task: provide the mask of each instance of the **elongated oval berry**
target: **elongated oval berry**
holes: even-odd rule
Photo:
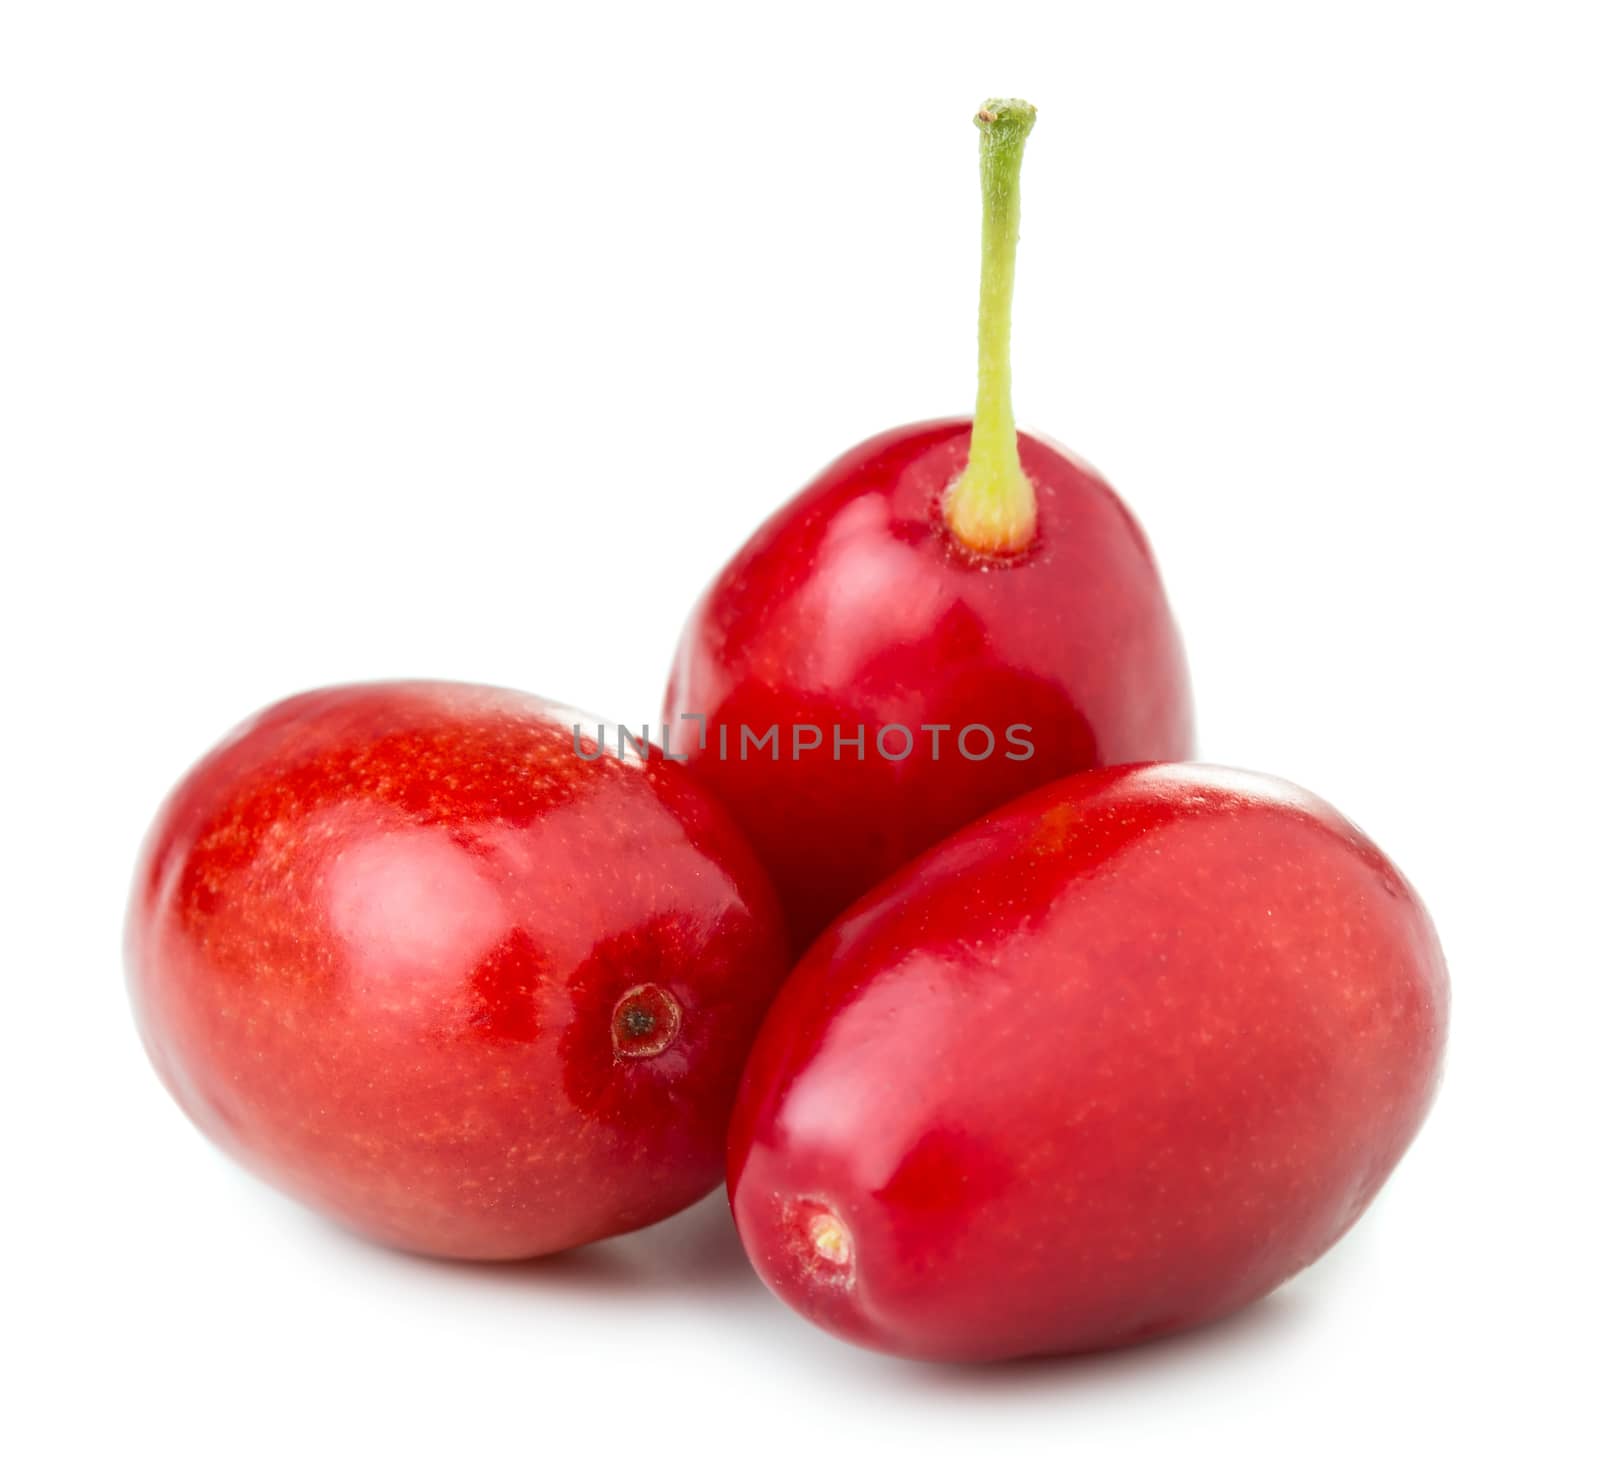
[[[576,753],[572,713],[514,691],[415,681],[328,689],[280,702],[234,732],[182,781],[155,822],[136,876],[126,942],[131,993],[144,1041],[164,1082],[201,1129],[258,1174],[355,1229],[401,1247],[442,1255],[495,1259],[540,1254],[642,1226],[682,1208],[716,1186],[738,1070],[785,963],[781,921],[765,875],[723,811],[672,763]]]
[[[1179,763],[1095,771],[1052,784],[961,831],[870,894],[820,937],[778,996],[747,1067],[731,1135],[729,1189],[740,1234],[762,1278],[793,1307],[840,1335],[881,1350],[932,1360],[980,1360],[1119,1345],[1192,1326],[1246,1305],[1318,1257],[1357,1220],[1418,1130],[1435,1087],[1445,1035],[1448,983],[1438,941],[1417,896],[1373,843],[1320,800],[1281,781]]]
[[[1097,473],[1046,438],[1017,433],[1012,410],[1009,351],[1022,153],[1036,110],[1018,99],[990,99],[978,113],[983,214],[977,399],[973,416],[888,430],[847,452],[765,522],[717,577],[686,622],[663,710],[696,775],[730,807],[773,877],[796,945],[805,946],[842,909],[925,848],[988,811],[1048,781],[1091,767],[1192,756],[1191,688],[1180,638],[1149,543],[1130,511]]]

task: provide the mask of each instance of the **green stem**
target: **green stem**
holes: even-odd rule
[[[1026,548],[1034,534],[1037,512],[1035,491],[1021,467],[1011,397],[1010,330],[1020,209],[1019,184],[1024,145],[1037,113],[1032,105],[1012,98],[987,101],[974,119],[980,130],[980,171],[983,205],[982,262],[980,283],[978,391],[967,466],[946,495],[944,519],[955,537],[972,551],[988,554],[1010,554]]]

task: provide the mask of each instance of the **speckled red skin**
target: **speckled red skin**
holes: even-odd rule
[[[570,713],[518,692],[418,681],[327,689],[285,700],[238,728],[181,781],[155,822],[136,874],[126,941],[131,993],[143,1038],[163,1081],[203,1131],[258,1174],[361,1233],[396,1246],[437,1255],[490,1259],[537,1255],[640,1227],[685,1207],[719,1182],[727,1118],[745,1052],[786,963],[778,905],[748,846],[721,809],[673,764],[575,756]],[[612,1030],[620,999],[639,986],[666,989],[682,1015],[675,1039],[649,1057],[622,1057]],[[647,991],[656,1008],[645,1048],[670,1038],[669,1003]]]
[[[1195,1326],[1250,1303],[1325,1252],[1362,1213],[1418,1130],[1436,1085],[1446,1027],[1448,982],[1436,935],[1415,893],[1371,842],[1320,800],[1283,782],[1192,765],[1154,765],[1088,773],[1049,786],[962,831],[864,899],[824,934],[785,985],[758,1036],[732,1126],[728,1183],[739,1232],[762,1278],[792,1306],[835,1333],[875,1349],[928,1360],[974,1361],[1115,1346]],[[810,1235],[820,1213],[836,1216],[852,1245],[848,1265],[819,1254]]]
[[[966,463],[971,421],[955,418],[892,430],[846,453],[768,521],[724,569],[693,612],[681,641],[663,712],[698,776],[728,804],[775,879],[797,945],[804,945],[847,904],[937,839],[1031,788],[1086,767],[1192,756],[1191,692],[1181,644],[1146,538],[1124,505],[1100,477],[1043,439],[1019,436],[1022,465],[1037,491],[1039,530],[1028,551],[1004,562],[976,559],[953,542],[940,513],[941,498]],[[990,726],[998,746],[988,761],[968,761],[955,750],[959,729],[973,723]],[[759,734],[777,723],[788,751],[738,760],[740,724]],[[918,745],[903,762],[876,753],[874,733],[892,722],[911,728]],[[798,723],[823,729],[824,746],[793,761],[790,733]],[[1032,727],[1033,757],[1013,761],[1004,731],[1014,723]],[[835,723],[849,736],[866,726],[866,757],[831,747]],[[711,738],[703,750],[680,713],[704,713]],[[922,725],[948,723],[938,761]],[[730,730],[730,758],[724,762],[714,734],[720,725]]]

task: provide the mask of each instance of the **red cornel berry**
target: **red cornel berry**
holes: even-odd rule
[[[1054,783],[960,831],[866,897],[825,931],[784,986],[762,1028],[743,1081],[730,1139],[729,1190],[739,1233],[760,1275],[791,1306],[834,1333],[878,1350],[931,1360],[975,1361],[1118,1346],[1194,1326],[1249,1304],[1325,1252],[1361,1215],[1418,1131],[1436,1087],[1446,1030],[1449,982],[1436,936],[1418,897],[1370,840],[1319,799],[1279,780],[1178,763],[1094,771]]]
[[[334,688],[295,697],[265,711],[230,735],[179,784],[155,822],[138,869],[126,935],[131,994],[146,1046],[165,1084],[203,1131],[262,1177],[363,1234],[406,1249],[472,1259],[538,1255],[643,1226],[683,1208],[717,1185],[733,1093],[750,1040],[787,963],[780,918],[766,876],[727,816],[675,763],[575,755],[571,713],[514,691],[418,681]]]
[[[1048,781],[1092,766],[1192,756],[1191,697],[1182,646],[1148,542],[1129,510],[1097,473],[1049,440],[1016,431],[1011,404],[1009,346],[1021,155],[1035,110],[1011,100],[989,102],[978,115],[984,215],[977,402],[974,416],[890,430],[847,452],[764,524],[715,579],[686,624],[662,712],[695,774],[726,802],[774,877],[796,945],[806,944],[844,906],[931,844],[979,815]],[[777,750],[749,747],[772,731]]]

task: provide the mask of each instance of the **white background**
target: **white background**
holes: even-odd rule
[[[1595,917],[1594,660],[1600,365],[1596,11],[1582,4],[838,5],[52,4],[0,10],[0,446],[7,681],[4,878],[5,1380],[11,1468],[1069,1469],[1576,1468],[1593,1458]],[[1446,1083],[1433,1118],[1373,1212],[1333,1255],[1259,1307],[1214,1330],[1115,1356],[971,1372],[896,1364],[832,1341],[771,1300],[746,1268],[719,1199],[634,1239],[519,1268],[449,1268],[366,1248],[246,1179],[187,1126],[142,1059],[120,985],[120,909],[138,838],[167,785],[234,720],[288,691],[353,678],[431,674],[517,685],[627,721],[650,719],[687,605],[753,525],[825,460],[880,427],[967,407],[977,251],[975,105],[991,91],[1035,100],[1016,320],[1017,411],[1103,468],[1150,530],[1192,653],[1206,757],[1282,773],[1326,794],[1385,845],[1429,900],[1453,966],[1457,1005]]]

